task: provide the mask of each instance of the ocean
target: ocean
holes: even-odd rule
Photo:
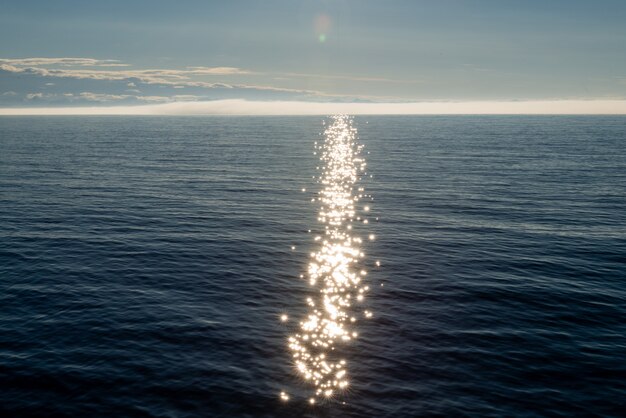
[[[339,348],[347,361],[350,385],[311,406],[307,401],[311,385],[298,374],[287,342],[307,313],[306,298],[318,293],[303,277],[319,244],[313,236],[324,228],[318,219],[320,155],[314,153],[329,119],[320,117],[58,117],[0,117],[0,416],[17,417],[620,417],[626,412],[626,118],[603,116],[360,116],[353,118],[368,170],[356,183],[367,193],[369,223],[355,226],[355,233],[376,235],[363,243],[364,282],[370,287],[363,304],[372,317],[355,323],[358,337]]]

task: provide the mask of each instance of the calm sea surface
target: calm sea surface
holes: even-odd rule
[[[348,392],[314,408],[306,404],[307,389],[296,375],[285,340],[305,310],[310,287],[300,278],[317,246],[308,230],[318,230],[317,207],[311,200],[319,189],[313,145],[323,128],[321,117],[0,117],[0,416],[147,417],[613,417],[626,415],[626,117],[373,117],[355,118],[368,163],[368,176],[361,184],[372,195],[370,224],[362,231],[378,237],[364,246],[371,292],[365,303],[374,317],[357,325],[360,336],[346,352],[351,379]],[[291,394],[289,403],[278,399],[282,389]],[[285,312],[293,319],[285,324],[278,319]]]

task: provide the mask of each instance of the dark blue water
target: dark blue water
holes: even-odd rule
[[[311,408],[301,398],[307,391],[295,375],[285,341],[291,329],[277,321],[283,311],[295,318],[304,312],[308,286],[297,277],[306,270],[310,252],[316,247],[308,230],[316,227],[316,206],[310,200],[318,187],[312,178],[318,163],[311,151],[323,128],[319,117],[49,117],[0,117],[0,416],[149,417],[456,417],[524,417],[623,416],[626,410],[626,117],[456,117],[358,117],[356,121],[372,177],[363,184],[374,197],[372,214],[381,220],[368,226],[379,239],[366,245],[367,262],[382,261],[366,276],[373,290],[367,302],[375,317],[359,326],[360,337],[349,347],[350,389],[344,396]],[[294,395],[288,404],[278,400],[281,389]]]

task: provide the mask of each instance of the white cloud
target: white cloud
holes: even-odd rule
[[[0,108],[0,115],[210,115],[324,115],[341,113],[358,115],[381,114],[527,114],[626,114],[626,100],[567,100],[498,102],[494,101],[454,102],[383,103],[338,103],[273,101],[218,100],[219,101],[189,102],[177,102],[161,104],[133,106],[54,108]]]
[[[101,80],[124,80],[135,79],[148,84],[160,84],[178,86],[188,86],[209,88],[218,87],[227,88],[241,86],[228,84],[193,80],[193,76],[210,75],[234,75],[251,74],[248,71],[233,67],[190,67],[184,70],[166,69],[150,69],[140,70],[122,69],[110,70],[83,68],[78,69],[58,68],[44,68],[36,66],[26,66],[13,60],[0,60],[0,69],[14,73],[28,73],[48,77]],[[275,89],[279,91],[286,91],[291,89],[280,89],[267,86],[267,90]],[[137,86],[133,81],[129,81],[127,85],[131,87]],[[21,61],[27,62],[28,58]]]
[[[175,101],[195,101],[201,98],[202,98],[202,96],[192,95],[175,95],[172,97],[174,100]]]
[[[110,67],[125,67],[129,65],[116,60],[102,60],[90,58],[22,58],[20,59],[0,59],[0,63],[16,66],[48,66],[52,65],[71,66],[87,66]]]
[[[87,92],[81,92],[78,96],[83,99],[90,101],[103,102],[122,100],[130,98],[135,96],[127,95],[120,95],[106,94]]]
[[[29,100],[35,99],[39,99],[44,97],[43,93],[39,92],[40,93],[30,93],[26,95],[26,98]]]
[[[245,89],[272,92],[289,93],[316,96],[335,97],[318,91],[310,90],[285,88],[261,85],[237,84],[230,84],[219,82],[209,82],[192,80],[190,76],[210,73],[210,69],[206,67],[202,70],[170,70],[160,69],[138,70],[103,70],[81,69],[49,69],[33,67],[16,67],[9,64],[0,64],[0,69],[14,73],[27,73],[45,77],[117,81],[126,81],[130,79],[138,80],[146,84],[164,85],[176,88],[193,87],[208,89],[218,88],[227,89]],[[212,74],[216,74],[220,72],[226,72],[236,69],[229,67],[216,67],[217,72]],[[136,86],[135,82],[129,81],[126,86]]]
[[[16,73],[23,72],[23,70],[19,68],[9,64],[1,63],[0,61],[0,70]]]
[[[228,89],[245,89],[325,97],[335,97],[315,90],[287,88],[264,85],[256,85],[240,83],[208,82],[197,78],[204,76],[233,76],[257,74],[251,71],[235,67],[221,66],[212,67],[200,66],[193,66],[182,69],[145,69],[137,70],[126,68],[85,68],[95,67],[128,66],[116,60],[99,60],[91,58],[24,58],[20,59],[0,59],[0,69],[13,73],[31,74],[46,77],[115,81],[127,81],[127,86],[133,88],[137,87],[137,81],[147,84],[163,85],[178,88],[192,87],[207,89],[217,88]],[[294,74],[294,76],[309,77],[319,77],[311,74]],[[318,76],[333,78],[345,78],[341,76]],[[378,79],[362,78],[357,79],[372,81]]]
[[[187,74],[195,74],[202,75],[200,74],[217,75],[236,75],[251,74],[252,72],[238,68],[234,67],[187,67]]]
[[[37,77],[78,80],[109,81],[125,83],[129,89],[110,92],[115,94],[132,93],[143,93],[145,97],[161,96],[162,92],[149,89],[147,85],[159,88],[164,87],[183,89],[194,95],[201,95],[209,89],[233,90],[229,93],[222,92],[214,94],[215,98],[237,97],[236,90],[243,90],[241,97],[256,99],[285,99],[320,100],[337,99],[341,100],[362,99],[370,99],[366,97],[336,95],[310,89],[281,87],[257,83],[225,82],[213,79],[213,77],[227,77],[263,74],[235,67],[223,66],[208,67],[204,66],[192,66],[181,69],[154,69],[104,68],[105,67],[127,65],[115,60],[99,60],[91,58],[23,58],[19,59],[0,59],[0,69],[12,73],[28,75]],[[289,73],[292,77],[327,78],[348,79],[371,82],[396,82],[396,80],[379,78]],[[89,89],[103,89],[95,85]],[[379,100],[393,100],[393,98],[379,98]],[[208,92],[201,97],[212,96]],[[60,80],[57,84],[64,84]]]
[[[168,102],[172,101],[172,98],[167,96],[137,96],[136,98],[143,101],[150,102]]]

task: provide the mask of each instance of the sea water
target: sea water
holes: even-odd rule
[[[349,385],[314,405],[307,403],[307,384],[294,365],[288,339],[308,311],[306,299],[316,292],[306,278],[311,257],[320,247],[314,236],[318,227],[319,160],[314,143],[324,141],[325,117],[0,117],[0,411],[3,416],[70,416],[235,417],[622,416],[626,407],[626,117],[590,116],[358,116],[353,121],[367,169],[359,183],[371,197],[367,232],[377,237],[364,243],[369,291],[363,303],[372,317],[355,325],[359,335],[344,348],[349,368]]]

